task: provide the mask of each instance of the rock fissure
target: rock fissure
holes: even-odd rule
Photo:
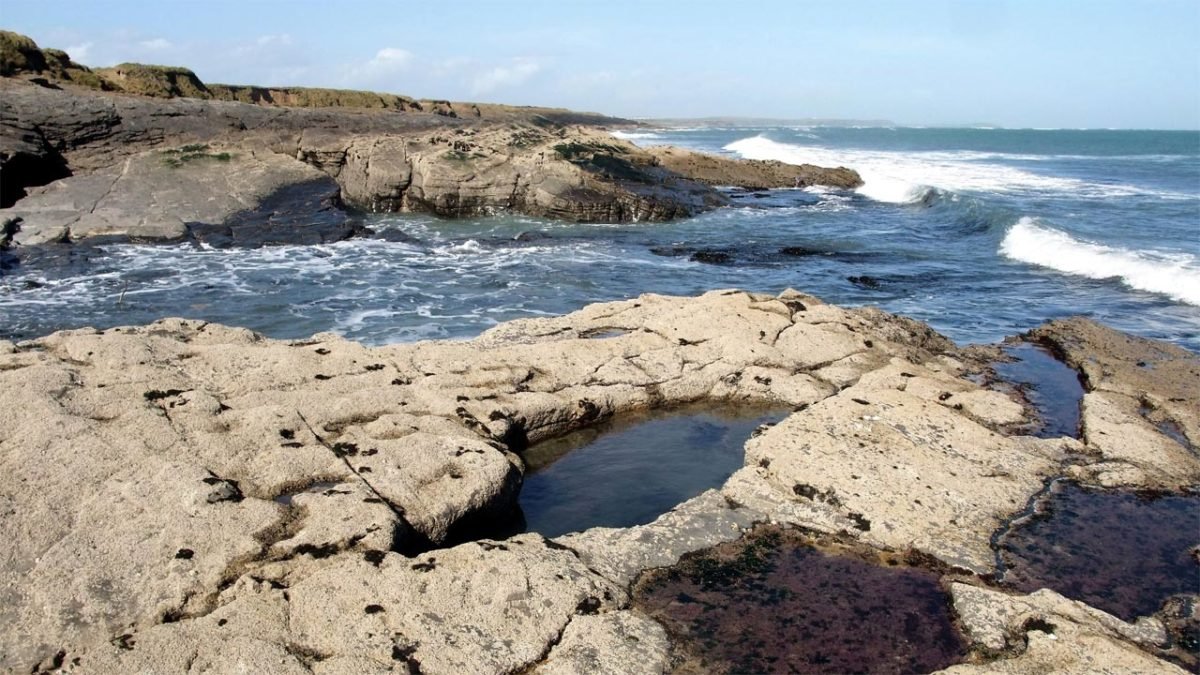
[[[323,438],[300,412],[296,411],[298,417],[317,441],[334,456],[343,463],[348,471],[353,475],[378,499],[389,508],[399,521],[407,525],[404,509],[386,498],[382,493],[353,466],[344,453],[340,453]]]

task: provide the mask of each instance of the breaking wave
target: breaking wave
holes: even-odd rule
[[[1055,270],[1063,273],[1097,279],[1118,278],[1130,288],[1164,294],[1177,301],[1200,306],[1200,261],[1190,254],[1132,250],[1078,240],[1066,233],[1040,224],[1033,218],[1023,217],[1009,229],[1000,246],[1000,253],[1011,259]]]
[[[1134,196],[1149,193],[1134,186],[1092,183],[1072,178],[1039,174],[1011,166],[986,161],[987,154],[968,151],[905,152],[841,149],[783,143],[761,135],[734,141],[723,148],[747,159],[776,160],[794,164],[809,163],[827,167],[844,166],[857,170],[865,183],[856,192],[876,201],[900,204],[922,202],[935,190],[977,193],[1071,193],[1077,195],[1100,197]]]

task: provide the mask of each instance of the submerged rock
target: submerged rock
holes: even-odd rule
[[[679,670],[705,672],[898,673],[930,672],[962,661],[966,654],[965,643],[952,624],[949,595],[940,587],[936,573],[904,565],[894,557],[884,562],[851,550],[818,550],[817,541],[790,530],[763,528],[736,542],[688,555],[676,566],[651,571],[640,579],[635,589],[634,606],[662,622],[673,636],[685,666]]]
[[[1046,587],[1129,621],[1156,613],[1167,599],[1177,594],[1200,593],[1200,560],[1195,557],[1200,538],[1196,525],[1200,522],[1200,494],[1164,495],[1088,490],[1072,484],[1055,485],[1037,500],[1031,514],[1017,522],[998,540],[999,554],[1004,566],[1003,583],[1028,593]]]
[[[649,568],[674,565],[685,554],[731,541],[762,521],[793,525],[868,549],[902,552],[981,595],[998,618],[969,629],[972,662],[998,669],[1081,663],[1086,653],[1113,654],[1139,670],[1165,665],[1139,635],[1103,619],[1056,632],[1062,643],[1048,645],[1006,608],[1042,599],[985,588],[997,571],[990,538],[1020,513],[1047,480],[1067,475],[1110,477],[1117,461],[1137,468],[1119,474],[1126,483],[1160,485],[1160,476],[1188,477],[1196,458],[1188,452],[1151,452],[1120,460],[1085,415],[1083,439],[1012,436],[1014,401],[965,379],[954,345],[921,323],[869,309],[844,310],[791,290],[775,296],[716,290],[694,299],[653,295],[587,307],[566,316],[509,322],[470,340],[367,348],[325,333],[305,341],[272,341],[246,330],[172,318],[141,327],[65,331],[19,344],[0,342],[0,401],[7,419],[0,431],[0,522],[10,542],[0,572],[0,668],[26,671],[66,664],[87,672],[222,670],[357,672],[392,668],[439,672],[509,672],[536,667],[621,669],[606,653],[643,657],[649,669],[669,668],[661,628],[627,608],[630,584]],[[747,442],[745,464],[719,489],[699,495],[645,526],[592,529],[550,541],[533,534],[447,546],[465,531],[510,512],[519,491],[527,445],[634,411],[705,402],[782,404],[796,412]],[[1175,364],[1162,389],[1152,376],[1135,380],[1147,401],[1170,403],[1195,369],[1195,358],[1151,344]],[[1114,394],[1131,385],[1120,360],[1088,380],[1089,394]],[[1083,345],[1076,358],[1115,359],[1101,347]],[[1027,643],[992,644],[996,620],[1002,636],[1028,635]],[[979,602],[956,590],[954,607],[961,616]],[[1101,613],[1076,602],[1054,612]],[[1144,419],[1144,432],[1177,443]]]

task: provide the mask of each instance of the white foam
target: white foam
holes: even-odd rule
[[[619,130],[615,130],[610,132],[612,136],[626,140],[636,140],[657,139],[661,138],[660,134],[652,132],[631,132]]]
[[[876,201],[894,203],[913,203],[919,201],[933,188],[958,192],[1043,192],[1056,193],[1069,192],[1083,196],[1106,197],[1144,195],[1171,196],[1126,185],[1104,185],[1071,178],[1043,175],[1007,165],[987,162],[1002,157],[996,154],[970,151],[906,152],[839,149],[777,142],[761,135],[735,141],[723,147],[747,159],[776,160],[794,164],[807,163],[830,167],[845,166],[857,170],[865,184],[856,191]]]
[[[1023,217],[1010,228],[1000,246],[1000,253],[1011,259],[1053,269],[1060,272],[1096,279],[1120,278],[1125,284],[1135,289],[1165,294],[1175,300],[1194,305],[1200,305],[1200,262],[1191,254],[1131,250],[1078,240],[1066,233],[1046,226],[1029,217]]]

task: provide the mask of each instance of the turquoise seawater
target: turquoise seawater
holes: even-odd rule
[[[249,327],[275,337],[299,337],[330,330],[371,344],[469,336],[507,319],[568,312],[591,302],[626,298],[647,292],[688,295],[716,288],[740,288],[774,293],[790,287],[845,305],[872,305],[925,320],[960,343],[993,341],[1058,317],[1082,313],[1124,330],[1200,349],[1200,132],[802,127],[711,127],[654,129],[622,134],[641,145],[669,143],[741,157],[853,167],[867,182],[858,190],[791,189],[735,194],[734,206],[675,223],[576,225],[508,215],[456,222],[419,215],[369,215],[371,227],[403,231],[407,241],[359,240],[319,246],[290,246],[251,250],[208,250],[182,246],[113,245],[88,253],[67,266],[26,265],[0,275],[0,337],[29,338],[63,328],[143,323],[166,316],[181,316]]]

